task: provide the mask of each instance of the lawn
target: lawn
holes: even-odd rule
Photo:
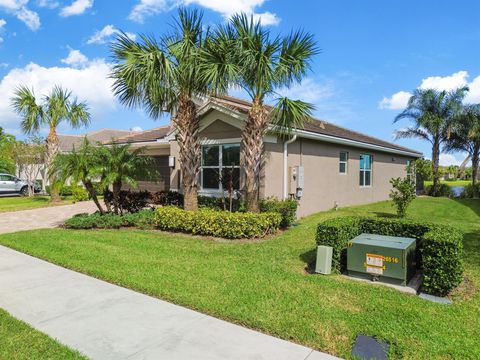
[[[32,209],[50,206],[69,204],[73,202],[68,198],[64,198],[61,202],[55,203],[54,204],[50,203],[50,197],[46,196],[22,197],[16,196],[11,197],[0,197],[0,212],[6,212],[24,210]]]
[[[78,231],[57,229],[28,232],[0,236],[0,243],[69,268],[246,326],[329,353],[348,358],[356,335],[363,334],[375,336],[391,343],[391,359],[411,358],[480,359],[480,296],[472,287],[480,287],[480,201],[422,197],[415,200],[409,211],[409,218],[453,225],[465,233],[467,287],[453,296],[455,303],[449,306],[434,303],[387,288],[345,279],[337,275],[327,276],[306,274],[304,268],[315,256],[315,229],[318,222],[335,216],[354,215],[393,216],[390,202],[384,202],[320,213],[303,219],[299,225],[277,236],[260,242],[240,241],[218,241],[183,235],[131,230]]]
[[[54,340],[46,335],[32,328],[26,324],[14,318],[4,311],[0,309],[0,359],[16,360],[25,359],[31,360],[40,359],[38,360],[48,359],[52,360],[56,359],[60,360],[69,359],[86,359],[78,353],[58,343]]]
[[[447,180],[445,181],[441,181],[441,183],[443,183],[449,186],[464,186],[468,185],[472,183],[471,180]],[[433,181],[425,181],[424,184],[424,186],[429,186],[433,184]]]

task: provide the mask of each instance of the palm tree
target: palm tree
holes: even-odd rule
[[[98,176],[99,168],[98,158],[96,154],[96,150],[85,137],[82,145],[79,150],[73,149],[70,153],[64,154],[57,154],[53,162],[51,171],[56,172],[56,176],[61,179],[62,182],[66,182],[69,179],[75,183],[81,182],[82,183],[97,207],[100,213],[104,215],[104,211],[98,199],[97,193],[93,183]]]
[[[294,129],[302,126],[304,121],[310,117],[313,106],[302,101],[279,96],[275,91],[280,88],[289,87],[294,83],[299,82],[309,69],[312,58],[318,51],[317,47],[312,35],[301,31],[293,32],[288,36],[272,38],[267,30],[251,17],[243,14],[233,16],[227,25],[218,27],[213,33],[211,40],[206,41],[207,63],[203,64],[208,81],[213,84],[223,84],[225,78],[248,94],[252,102],[242,134],[241,160],[245,175],[246,206],[248,211],[258,212],[259,187],[264,145],[263,138],[272,125],[286,136]],[[273,110],[265,102],[270,96],[278,96]],[[212,62],[218,66],[211,66]]]
[[[86,103],[82,102],[78,102],[76,98],[73,98],[71,92],[59,86],[54,86],[50,93],[43,97],[41,104],[38,104],[34,91],[25,86],[21,86],[16,89],[11,102],[14,111],[22,117],[21,128],[25,134],[33,134],[38,132],[43,125],[49,126],[49,133],[46,140],[46,166],[48,170],[51,167],[53,160],[58,152],[58,139],[56,130],[60,123],[64,121],[74,128],[88,125],[90,121],[90,115]],[[52,185],[52,201],[58,201],[60,198],[57,190]],[[52,175],[49,180],[50,184],[53,185],[55,181],[54,177],[55,173],[51,171]]]
[[[189,11],[181,8],[178,13],[178,17],[173,35],[161,38],[158,43],[153,37],[141,36],[141,42],[134,41],[125,34],[120,34],[112,46],[113,56],[116,63],[113,69],[112,76],[115,80],[114,85],[114,91],[122,103],[130,107],[140,107],[146,109],[151,117],[157,118],[164,112],[172,113],[172,123],[175,130],[179,147],[179,162],[181,170],[185,209],[194,210],[198,208],[198,178],[200,166],[200,159],[199,122],[196,112],[197,107],[193,98],[206,95],[211,87],[206,78],[201,72],[199,66],[205,40],[205,36],[202,23],[203,14],[197,10]]]
[[[456,118],[452,128],[452,132],[450,137],[446,144],[445,149],[447,151],[462,151],[467,152],[472,162],[472,184],[474,197],[478,197],[477,188],[476,186],[478,173],[478,168],[480,160],[480,104],[478,104],[465,106]]]
[[[101,185],[105,188],[112,186],[114,212],[118,215],[119,207],[120,192],[124,183],[126,183],[133,187],[137,187],[137,178],[149,178],[153,177],[152,160],[150,157],[144,155],[145,148],[132,149],[129,144],[123,145],[118,144],[106,145],[98,143],[96,150],[98,168],[97,172],[101,177]]]
[[[431,89],[416,89],[408,102],[406,109],[396,116],[394,123],[402,119],[409,119],[415,122],[413,126],[396,132],[396,138],[419,138],[430,142],[432,146],[432,158],[433,182],[432,195],[435,196],[438,192],[440,183],[439,164],[440,151],[442,147],[448,140],[450,136],[454,119],[462,108],[462,101],[468,91],[468,87],[463,87],[450,92]]]

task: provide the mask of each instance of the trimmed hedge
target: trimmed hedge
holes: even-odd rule
[[[76,215],[66,221],[63,225],[67,228],[74,229],[117,229],[121,227],[136,227],[142,229],[150,229],[154,228],[155,213],[153,210],[147,209],[135,213],[131,213],[123,215],[118,215],[111,213],[109,213],[102,215],[98,212],[93,214],[82,214]]]
[[[276,212],[281,215],[282,219],[280,226],[285,229],[291,226],[296,220],[297,202],[294,200],[279,200],[275,198],[269,198],[267,199],[261,200],[259,204],[261,212]]]
[[[200,209],[197,211],[188,211],[172,206],[164,206],[156,209],[155,225],[159,229],[169,231],[180,232],[231,239],[248,238],[260,238],[265,236],[278,230],[282,219],[279,213],[235,213],[224,211],[217,211],[209,209]]]
[[[424,281],[422,285],[422,290],[427,293],[437,295],[444,296],[460,284],[463,278],[463,254],[462,233],[451,227],[427,223],[412,222],[398,219],[365,218],[355,217],[343,217],[328,220],[319,224],[317,228],[316,240],[318,245],[324,245],[333,247],[332,267],[335,272],[343,272],[346,268],[346,249],[349,241],[362,233],[368,233],[391,236],[412,237],[417,239],[417,262],[424,275]]]

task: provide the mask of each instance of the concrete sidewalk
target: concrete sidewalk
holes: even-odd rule
[[[94,205],[93,201],[87,201],[74,204],[54,206],[25,210],[10,212],[4,212],[0,213],[0,234],[20,231],[25,230],[31,230],[43,228],[51,228],[56,227],[72,216],[81,213],[91,213],[97,210],[96,206]]]
[[[239,326],[87,276],[52,264],[13,250],[0,245],[0,307],[39,330],[93,359],[194,359],[283,360],[305,360],[336,359],[332,356]]]

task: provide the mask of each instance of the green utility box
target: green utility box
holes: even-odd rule
[[[413,238],[395,237],[369,234],[361,234],[348,243],[347,254],[347,271],[349,276],[357,277],[399,285],[406,285],[415,274],[416,270],[416,240]]]

